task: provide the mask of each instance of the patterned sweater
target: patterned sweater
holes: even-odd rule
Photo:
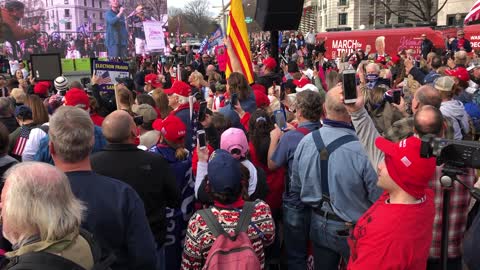
[[[191,218],[188,225],[183,254],[181,269],[202,269],[208,256],[208,253],[216,238],[215,238],[203,219],[197,212]],[[253,247],[259,259],[263,269],[265,260],[264,247],[273,243],[275,234],[275,227],[270,208],[265,202],[258,200],[255,203],[255,210],[252,216],[250,225],[247,232]],[[241,214],[236,210],[219,208],[215,206],[211,208],[214,215],[227,233],[233,232]],[[252,226],[252,222],[263,233],[263,237],[260,236],[258,230]]]

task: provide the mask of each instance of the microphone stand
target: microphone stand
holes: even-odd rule
[[[442,186],[443,192],[442,224],[441,237],[441,256],[440,254],[441,268],[443,270],[447,270],[448,254],[448,233],[449,225],[448,218],[450,210],[450,194],[453,187],[454,181],[457,181],[467,189],[468,189],[473,198],[480,201],[480,189],[466,185],[464,182],[458,179],[457,175],[464,175],[466,174],[464,170],[458,167],[450,165],[445,164],[442,170],[442,177],[440,178],[440,182]]]

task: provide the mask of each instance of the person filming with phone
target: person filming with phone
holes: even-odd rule
[[[309,206],[311,210],[310,231],[310,238],[313,243],[314,264],[316,269],[337,269],[342,257],[345,262],[349,260],[350,252],[347,241],[351,229],[359,219],[380,196],[382,192],[376,185],[377,175],[357,137],[346,108],[340,98],[342,87],[337,86],[328,91],[324,107],[326,117],[323,121],[323,127],[308,134],[298,144],[292,166],[293,171],[290,189],[292,193],[296,193],[300,195],[301,202]],[[349,95],[349,102],[356,102],[356,96]],[[353,83],[353,91],[356,93],[356,87]],[[344,92],[351,92],[352,89],[345,89]],[[352,87],[348,84],[343,85],[347,88]]]

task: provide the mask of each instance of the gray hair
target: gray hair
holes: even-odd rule
[[[374,63],[370,63],[366,66],[366,70],[370,67],[374,67],[375,69],[375,71],[377,74],[380,73],[380,68],[378,64]]]
[[[0,97],[0,116],[8,117],[12,116],[13,112],[13,105],[9,98],[4,97]]]
[[[75,197],[71,189],[69,181],[65,174],[53,166],[49,164],[37,162],[24,162],[16,165],[9,169],[5,174],[6,180],[5,200],[3,203],[2,215],[7,228],[14,228],[16,236],[12,237],[7,231],[5,237],[13,243],[22,245],[28,238],[34,235],[39,235],[41,241],[55,241],[63,238],[67,235],[73,232],[78,231],[86,208],[83,203]]]
[[[62,106],[56,110],[50,120],[49,135],[54,147],[56,155],[63,161],[69,163],[73,163],[81,161],[88,157],[93,148],[94,140],[94,125],[88,113],[84,110],[79,108],[68,106]]]
[[[296,109],[300,111],[303,117],[308,120],[314,122],[318,122],[322,115],[323,103],[321,95],[316,91],[306,90],[296,94]]]
[[[188,104],[189,102],[189,97],[185,97],[177,94],[172,94],[178,98],[178,103],[181,104]]]

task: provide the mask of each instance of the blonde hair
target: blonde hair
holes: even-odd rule
[[[380,44],[384,46],[385,46],[385,38],[384,36],[380,36],[376,38],[375,43],[376,45]]]
[[[161,116],[159,116],[163,119],[167,117],[171,110],[171,109],[168,104],[168,97],[161,88],[153,89],[152,96],[155,102],[156,106],[160,111]]]
[[[203,80],[204,80],[203,76],[200,72],[196,71],[195,71],[193,72],[192,72],[190,76],[192,77],[192,83],[198,84],[198,86],[201,86]]]
[[[10,94],[14,99],[15,99],[16,103],[25,103],[26,97],[26,95],[23,89],[19,88],[13,88]]]
[[[163,136],[161,132],[160,133],[160,140],[162,141],[171,148],[175,150],[175,158],[180,161],[185,160],[188,156],[189,154],[188,150],[185,149],[183,139],[181,143],[175,143],[168,140]]]
[[[34,235],[39,235],[41,241],[56,241],[61,239],[73,232],[78,231],[86,208],[83,203],[75,197],[71,189],[67,176],[62,172],[53,166],[45,163],[35,162],[24,162],[19,163],[8,170],[5,175],[7,184],[6,197],[3,206],[3,211],[4,223],[9,224],[8,227],[15,230],[14,236],[6,234],[7,239],[13,243],[23,245],[28,238]]]

